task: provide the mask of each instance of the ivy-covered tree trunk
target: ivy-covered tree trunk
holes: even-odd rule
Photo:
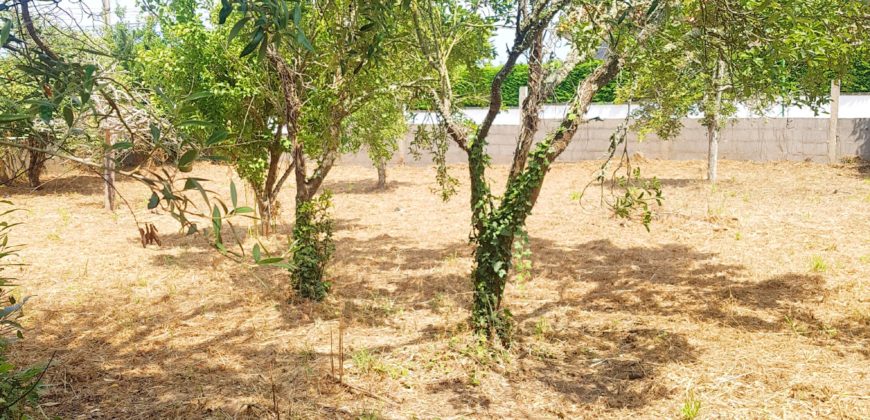
[[[551,133],[531,150],[525,146],[519,145],[505,193],[500,203],[495,207],[484,173],[488,158],[485,152],[485,141],[477,138],[467,150],[472,192],[471,208],[475,234],[473,238],[475,263],[472,275],[475,287],[472,313],[475,330],[488,337],[498,337],[503,344],[509,344],[512,327],[510,311],[503,307],[504,292],[512,262],[513,242],[517,235],[525,230],[525,224],[538,198],[543,182],[552,162],[566,149],[577,130],[583,122],[583,118],[595,94],[616,76],[620,68],[618,57],[610,56],[579,85],[565,118],[557,129]],[[524,130],[536,129],[536,113],[534,118],[526,120]],[[530,103],[525,110],[537,112],[537,108]],[[544,97],[535,93],[529,93],[538,99]],[[522,137],[528,139],[530,145],[532,136]]]
[[[293,286],[299,295],[305,298],[318,301],[325,298],[330,288],[330,283],[324,280],[326,266],[330,259],[334,250],[332,238],[333,223],[330,215],[331,197],[329,193],[318,194],[320,187],[337,159],[341,120],[337,119],[331,123],[328,131],[330,138],[326,143],[327,150],[316,168],[310,176],[307,174],[305,154],[301,143],[296,142],[293,148],[294,168],[297,189],[296,196],[295,224],[293,230],[293,267],[291,274]]]

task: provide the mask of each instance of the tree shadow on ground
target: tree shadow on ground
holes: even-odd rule
[[[292,395],[304,411],[295,415],[323,417],[332,393],[343,392],[323,382],[330,354],[295,344],[290,351],[282,334],[264,336],[256,327],[266,322],[281,324],[277,331],[312,331],[318,320],[336,319],[343,303],[353,302],[366,325],[387,326],[395,314],[382,299],[404,311],[427,312],[438,299],[453,299],[457,308],[470,306],[469,260],[471,248],[463,241],[428,248],[402,238],[382,235],[367,239],[340,238],[332,267],[333,295],[324,304],[291,300],[287,272],[275,268],[232,269],[224,295],[207,299],[194,290],[148,297],[144,305],[131,296],[121,299],[98,295],[75,313],[47,312],[28,344],[32,358],[45,358],[55,349],[59,350],[57,366],[48,373],[49,392],[44,401],[62,403],[64,413],[80,413],[95,417],[125,417],[148,411],[164,417],[216,416],[260,418],[270,415],[266,402],[277,385],[280,396]],[[678,392],[663,385],[662,368],[673,363],[689,363],[703,356],[681,333],[639,325],[601,325],[591,322],[598,315],[620,312],[632,316],[652,315],[682,317],[748,331],[779,331],[788,327],[779,318],[821,292],[821,279],[815,275],[785,274],[758,281],[747,278],[745,267],[717,262],[716,255],[678,244],[623,248],[603,239],[569,247],[546,239],[532,238],[535,276],[529,285],[557,291],[558,297],[539,306],[516,307],[518,370],[505,375],[509,385],[535,381],[562,398],[577,404],[600,402],[611,408],[640,408]],[[223,263],[203,241],[191,242],[188,237],[167,237],[165,246],[155,254],[153,263],[194,265],[206,272]],[[425,393],[444,394],[456,412],[483,411],[496,405],[484,391],[452,376],[426,386]],[[389,353],[413,345],[447,347],[443,330],[426,324],[412,338],[374,347],[376,353]],[[536,335],[534,322],[564,308],[586,311],[588,318],[574,316],[571,326]],[[245,306],[250,300],[263,301],[278,309],[276,317],[260,319]],[[560,342],[556,353],[547,346]],[[180,329],[190,336],[178,337]]]
[[[631,317],[658,316],[695,319],[699,322],[751,332],[782,332],[790,329],[785,317],[800,317],[801,309],[824,293],[822,277],[814,274],[787,273],[760,280],[753,279],[744,266],[719,262],[716,254],[677,244],[649,247],[620,247],[607,240],[592,241],[569,248],[547,239],[531,238],[535,275],[527,287],[556,289],[559,297],[536,307],[513,308],[519,328],[518,343],[528,351],[519,358],[524,367],[521,377],[531,377],[575,403],[602,401],[611,408],[638,408],[677,392],[660,384],[658,377],[662,365],[691,362],[702,356],[682,334],[658,328],[597,326],[580,320],[580,325],[548,335],[548,341],[567,343],[558,357],[534,350],[531,344],[536,321],[560,309],[581,310],[592,315],[621,313]],[[393,304],[412,310],[424,310],[440,296],[455,296],[459,307],[466,308],[470,305],[469,262],[470,246],[463,242],[430,248],[416,247],[399,238],[383,235],[366,240],[341,240],[337,262],[376,275],[401,272],[385,282],[349,282],[337,288],[335,293],[343,299],[368,301],[388,297]],[[448,378],[428,386],[430,392],[451,394],[449,399],[456,409],[487,409],[493,402],[475,386],[456,378]],[[834,340],[850,344],[863,334],[860,329],[850,329]],[[422,342],[444,339],[443,329],[430,327],[421,330],[427,337]],[[382,315],[368,315],[370,325],[388,325],[391,313],[385,311]],[[824,346],[829,337],[811,337],[817,345]],[[457,268],[451,265],[456,258],[466,261]]]
[[[64,175],[56,177],[50,177],[42,180],[42,186],[37,190],[28,189],[35,195],[43,196],[54,195],[76,194],[86,196],[103,194],[104,190],[104,183],[102,178],[95,174],[80,173],[75,175]]]
[[[372,194],[392,192],[401,187],[412,185],[411,183],[400,181],[388,180],[384,188],[377,188],[377,181],[374,177],[373,179],[357,180],[329,180],[325,181],[323,189],[331,192],[335,194],[351,195],[360,194]]]
[[[539,317],[556,307],[567,305],[589,311],[677,317],[689,315],[692,319],[746,331],[782,332],[791,329],[790,320],[802,320],[820,332],[826,328],[812,314],[811,307],[828,293],[822,276],[814,273],[785,273],[762,279],[752,278],[743,266],[718,262],[716,253],[700,252],[681,244],[668,244],[657,247],[618,247],[608,240],[596,240],[572,247],[564,247],[545,239],[535,238],[532,242],[535,271],[558,282],[559,300],[540,306],[519,320]],[[867,340],[866,329],[838,322],[842,333],[834,337],[816,337],[851,344]]]

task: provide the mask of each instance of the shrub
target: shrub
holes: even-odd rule
[[[308,202],[304,203],[297,208],[296,223],[293,230],[294,245],[293,260],[291,275],[294,289],[303,297],[315,300],[322,300],[326,295],[330,287],[330,283],[323,280],[326,265],[334,252],[334,243],[332,239],[333,223],[329,213],[331,206],[331,197],[330,193],[324,193]]]
[[[17,339],[23,338],[22,328],[16,320],[22,315],[22,310],[27,298],[17,300],[12,293],[14,279],[3,274],[9,267],[19,265],[9,262],[9,258],[15,256],[19,248],[15,246],[9,245],[9,235],[11,228],[17,224],[0,220],[0,303],[0,349],[0,420],[26,418],[26,414],[35,406],[38,396],[37,392],[44,368],[36,366],[23,369],[18,369],[5,358],[9,346]],[[8,208],[0,213],[1,218],[17,210],[13,208]],[[0,201],[3,206],[11,207],[11,203],[7,201]]]

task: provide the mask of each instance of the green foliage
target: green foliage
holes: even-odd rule
[[[39,366],[33,366],[22,369],[18,369],[6,359],[6,353],[9,346],[17,339],[23,338],[22,328],[17,321],[28,298],[19,300],[12,294],[10,288],[15,286],[12,278],[2,275],[2,271],[19,264],[6,262],[9,258],[14,256],[19,248],[9,244],[9,233],[15,224],[2,220],[0,224],[0,303],[0,350],[0,420],[26,418],[28,413],[35,407],[38,400],[39,382],[41,374],[46,368]],[[0,212],[0,218],[4,219],[17,209],[7,209]],[[4,201],[0,202],[6,207],[11,206],[11,202]]]
[[[849,71],[848,75],[843,79],[842,90],[845,93],[865,93],[870,92],[870,63],[867,59],[855,60]]]
[[[488,107],[489,101],[490,87],[494,78],[501,68],[500,66],[487,65],[480,67],[464,68],[459,71],[459,75],[453,87],[457,100],[457,106],[464,107]],[[578,64],[556,88],[553,94],[547,99],[547,103],[564,103],[569,101],[573,96],[578,85],[601,63],[597,59]],[[519,106],[519,88],[528,85],[528,64],[519,64],[514,67],[505,80],[501,88],[504,106],[513,107]],[[615,101],[616,83],[609,83],[595,94],[593,102],[610,103]]]
[[[294,240],[292,261],[293,265],[291,272],[293,285],[300,296],[314,300],[322,300],[327,294],[331,284],[324,280],[325,269],[334,251],[334,243],[332,238],[333,224],[330,213],[331,203],[331,194],[326,192],[303,204],[296,210],[296,224],[293,229],[293,236]]]
[[[456,178],[449,174],[446,155],[449,147],[449,140],[443,128],[439,125],[428,125],[424,124],[417,127],[414,138],[409,151],[414,158],[418,160],[422,157],[424,151],[428,151],[431,155],[431,159],[436,168],[436,182],[438,186],[437,192],[441,195],[442,200],[447,200],[456,194],[459,182]]]
[[[680,410],[681,417],[686,420],[694,420],[700,414],[701,402],[695,395],[694,391],[690,390],[687,394],[683,404]]]
[[[814,255],[811,260],[810,271],[817,273],[823,273],[829,270],[829,265],[822,257],[818,255]]]
[[[735,104],[744,103],[759,111],[775,103],[808,105],[817,108],[826,103],[831,79],[845,77],[850,88],[861,89],[859,78],[846,75],[852,66],[854,73],[862,73],[855,61],[862,53],[862,16],[866,15],[867,2],[815,0],[784,2],[768,2],[726,0],[717,2],[686,1],[673,8],[670,22],[626,63],[625,75],[629,80],[622,84],[617,96],[622,101],[634,100],[643,103],[637,113],[637,127],[641,133],[654,132],[664,138],[672,137],[681,129],[680,118],[692,112],[705,113],[704,125],[721,127],[726,117],[736,110]]]

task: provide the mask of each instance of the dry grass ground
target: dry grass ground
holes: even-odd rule
[[[285,271],[242,266],[217,256],[200,238],[180,236],[168,215],[144,211],[148,193],[133,181],[119,184],[140,219],[157,224],[164,246],[142,249],[131,215],[122,209],[113,215],[101,210],[101,186],[96,176],[60,171],[44,177],[53,180],[39,193],[5,189],[2,193],[27,211],[13,238],[24,244],[23,293],[33,295],[24,322],[31,329],[12,355],[20,363],[44,360],[57,350],[56,364],[47,375],[43,411],[65,418],[252,418],[292,418],[677,418],[698,411],[700,418],[870,418],[870,181],[865,167],[785,163],[761,164],[722,161],[722,180],[714,190],[701,180],[702,162],[643,162],[644,173],[662,178],[666,199],[648,233],[640,224],[614,219],[592,193],[578,203],[576,194],[590,178],[596,163],[555,166],[528,226],[534,263],[530,278],[511,282],[506,299],[520,326],[513,349],[493,355],[475,343],[467,329],[470,256],[466,183],[454,200],[444,203],[429,190],[435,186],[432,168],[393,167],[387,192],[371,192],[375,174],[370,168],[338,167],[326,187],[335,192],[337,252],[328,272],[335,292],[321,305],[293,300]],[[329,379],[331,333],[337,345],[340,321],[345,327],[345,381],[357,388],[338,386]],[[231,172],[225,167],[203,165],[194,172],[225,187]],[[286,246],[288,227],[267,242],[273,250]],[[290,223],[292,190],[283,192],[284,216]],[[507,168],[495,167],[491,177],[502,179]],[[461,180],[465,168],[453,168]]]

